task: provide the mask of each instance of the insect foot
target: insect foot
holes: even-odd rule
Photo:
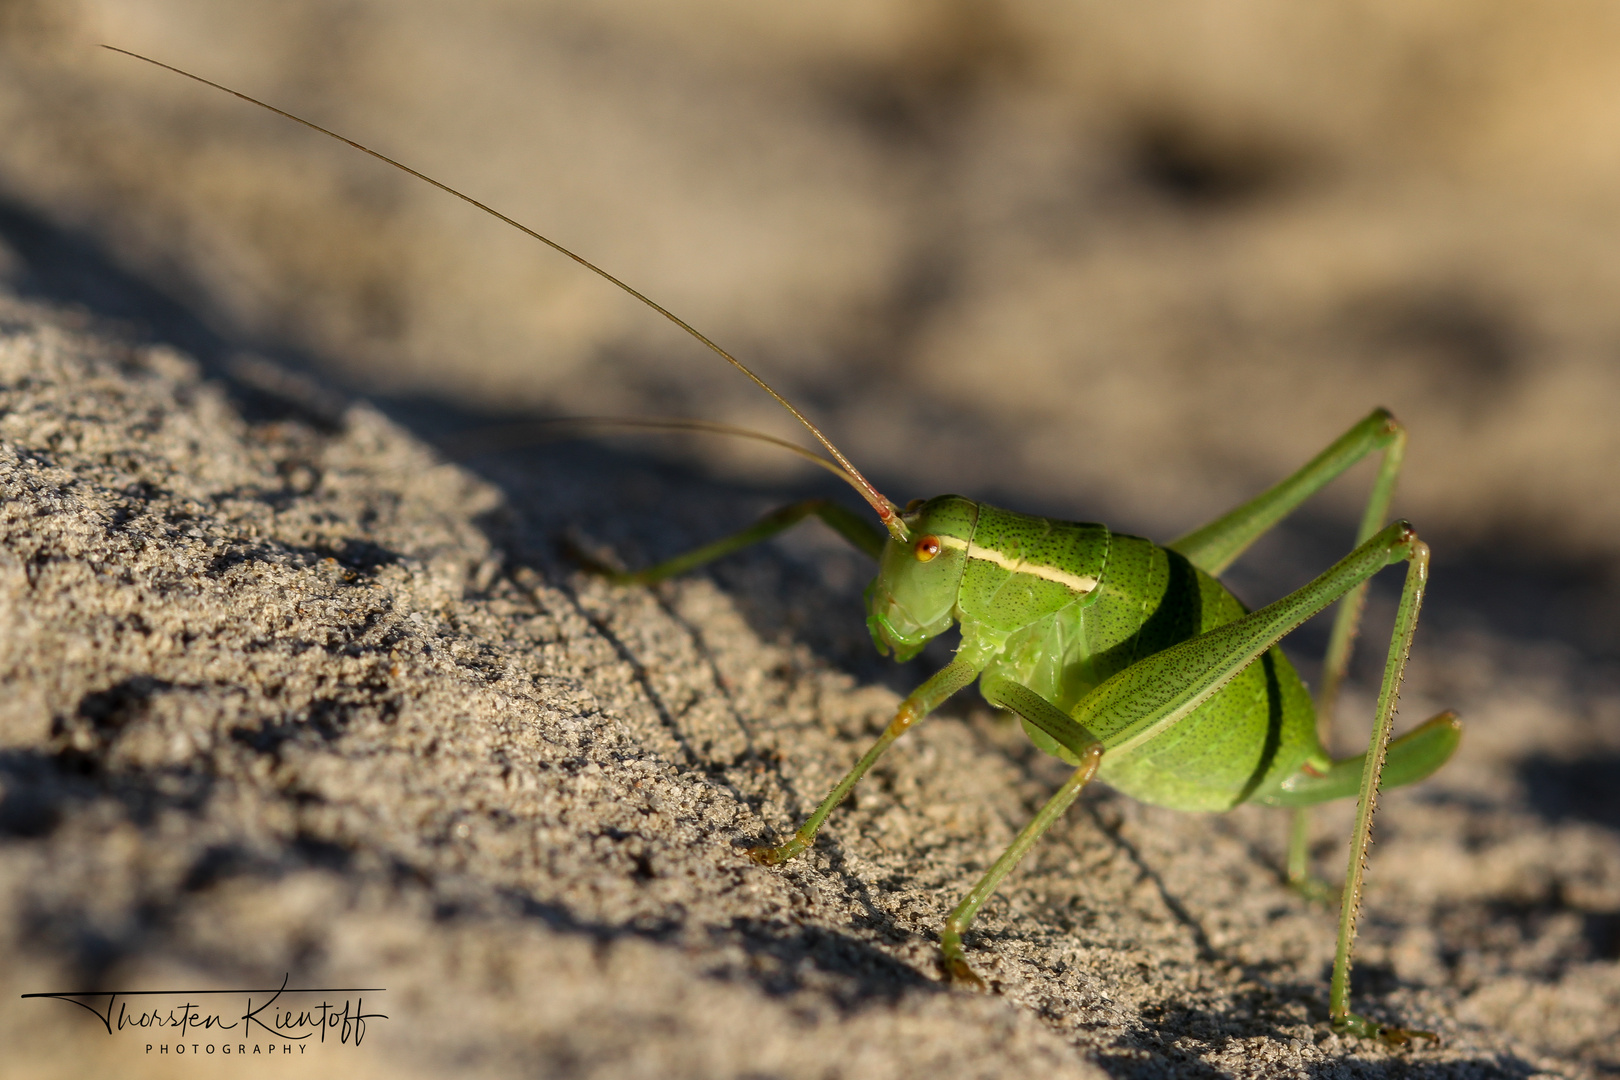
[[[796,837],[785,844],[775,847],[764,845],[747,848],[746,853],[754,863],[766,866],[780,865],[803,851],[808,846],[808,842]]]
[[[1441,1040],[1436,1033],[1381,1024],[1352,1013],[1333,1020],[1332,1026],[1335,1033],[1375,1039],[1393,1047],[1405,1047],[1420,1039],[1428,1040],[1433,1046],[1438,1046]]]
[[[953,985],[960,986],[968,989],[987,992],[988,987],[984,980],[974,972],[962,957],[942,956],[942,962],[949,982]]]
[[[591,551],[580,537],[570,535],[559,538],[558,545],[562,555],[584,572],[604,578],[615,584],[625,584],[634,576],[620,567],[612,565],[606,555]]]
[[[1339,899],[1338,893],[1323,879],[1311,876],[1287,882],[1290,888],[1298,895],[1311,905],[1326,908],[1332,907]]]
[[[940,942],[941,959],[948,980],[951,984],[987,992],[988,987],[982,978],[975,973],[967,962],[961,943],[962,924],[955,913],[947,920]]]

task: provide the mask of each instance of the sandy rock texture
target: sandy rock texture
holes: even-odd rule
[[[0,13],[0,1065],[5,1075],[529,1075],[565,1077],[1246,1076],[1604,1077],[1620,1072],[1620,426],[1619,24],[1609,3],[1251,2],[1039,5],[1009,0],[508,3],[9,0]],[[1358,956],[1357,1002],[1372,1015],[1435,1028],[1443,1046],[1398,1052],[1333,1038],[1324,1024],[1334,918],[1281,886],[1281,814],[1175,815],[1092,789],[986,908],[968,944],[991,995],[947,990],[933,959],[940,920],[1064,775],[970,692],[904,738],[794,864],[758,868],[741,848],[791,830],[949,648],[899,668],[874,657],[859,616],[870,565],[814,526],[655,590],[613,589],[577,570],[576,548],[639,565],[710,539],[795,496],[849,494],[749,445],[531,441],[499,426],[565,412],[680,413],[797,434],[746,382],[595,279],[431,191],[240,103],[92,47],[99,40],[149,52],[309,114],[485,198],[600,261],[743,355],[809,411],[897,500],[946,490],[1168,540],[1291,470],[1377,403],[1393,407],[1413,434],[1397,507],[1435,548],[1434,576],[1402,701],[1403,724],[1452,706],[1467,724],[1459,756],[1426,784],[1382,800]],[[155,1057],[70,1005],[17,995],[61,988],[268,987],[384,987],[367,1040],[285,1060]],[[1362,469],[1261,542],[1227,579],[1253,605],[1298,586],[1346,550],[1369,475]],[[1364,735],[1395,583],[1379,581],[1335,738],[1345,753]],[[1349,807],[1318,815],[1317,869],[1338,878]],[[1313,621],[1289,645],[1310,681],[1326,630]]]
[[[996,991],[984,997],[942,987],[933,954],[938,925],[951,904],[1061,776],[1005,723],[977,710],[925,723],[882,763],[810,856],[779,870],[750,865],[738,845],[787,830],[885,721],[897,696],[830,669],[801,644],[763,639],[748,623],[761,617],[704,578],[649,591],[608,588],[525,545],[534,528],[494,486],[443,460],[369,405],[253,420],[179,352],[91,334],[80,319],[10,300],[3,314],[4,751],[0,751],[0,908],[6,952],[4,1039],[14,1076],[170,1070],[58,1002],[18,1001],[17,993],[69,988],[293,984],[385,987],[386,1014],[354,1057],[378,1074],[519,1073],[566,1076],[1215,1075],[1597,1075],[1612,1066],[1620,976],[1611,954],[1620,889],[1620,836],[1592,821],[1546,822],[1502,788],[1535,725],[1537,746],[1590,746],[1596,721],[1551,673],[1493,667],[1476,641],[1425,661],[1419,703],[1438,685],[1471,718],[1470,753],[1425,788],[1386,798],[1363,948],[1364,1007],[1442,1031],[1444,1047],[1396,1054],[1327,1034],[1322,981],[1331,952],[1331,916],[1296,899],[1276,879],[1275,813],[1201,819],[1147,809],[1100,790],[1088,796],[980,919],[973,954]],[[518,492],[543,522],[549,503],[607,493],[625,477],[548,476],[532,463]],[[757,567],[749,590],[794,603],[786,582]],[[319,1072],[355,1066],[334,1051],[294,1066]]]

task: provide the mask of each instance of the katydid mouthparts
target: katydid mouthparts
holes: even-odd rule
[[[1398,1044],[1436,1036],[1371,1020],[1349,1010],[1349,976],[1373,814],[1379,788],[1417,782],[1438,769],[1458,747],[1461,727],[1454,713],[1444,711],[1399,738],[1390,738],[1398,693],[1423,598],[1430,550],[1406,521],[1386,522],[1407,436],[1388,410],[1375,409],[1290,477],[1203,527],[1164,546],[1096,524],[1046,519],[948,494],[899,506],[882,494],[802,412],[734,356],[667,309],[578,254],[492,208],[367,146],[231,88],[127,50],[104,46],[229,94],[347,144],[467,203],[552,248],[646,304],[739,370],[801,422],[831,457],[752,432],[703,421],[606,420],[626,426],[695,430],[757,438],[810,458],[848,482],[877,515],[877,525],[835,502],[813,498],[780,509],[740,532],[636,573],[598,570],[624,585],[645,585],[678,575],[816,516],[879,563],[877,576],[866,591],[866,622],[877,650],[905,661],[954,625],[962,638],[953,660],[907,696],[877,740],[786,842],[749,848],[753,861],[774,866],[806,850],[829,815],[893,742],[954,694],[976,681],[986,701],[1015,713],[1036,747],[1065,761],[1074,770],[946,919],[939,939],[943,969],[951,982],[983,988],[963,941],[975,915],[1009,872],[1094,778],[1144,802],[1187,811],[1225,811],[1245,802],[1295,808],[1287,876],[1302,892],[1322,888],[1308,876],[1306,806],[1357,797],[1329,996],[1329,1020],[1336,1031]],[[1271,604],[1249,612],[1217,578],[1236,557],[1303,502],[1353,465],[1374,453],[1382,458],[1352,552],[1311,581]],[[1331,715],[1358,628],[1367,584],[1380,569],[1399,563],[1407,566],[1366,753],[1335,761],[1318,738],[1317,715]],[[1308,618],[1338,604],[1316,701],[1278,646]]]

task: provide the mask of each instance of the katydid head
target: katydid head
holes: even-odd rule
[[[878,575],[866,591],[869,630],[878,651],[886,655],[892,650],[897,660],[909,660],[931,640],[949,628],[955,619],[958,592],[978,514],[978,505],[960,496],[948,495],[910,505],[902,516],[908,535],[904,540],[891,538],[884,548]]]

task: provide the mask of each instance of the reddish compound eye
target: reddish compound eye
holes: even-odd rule
[[[938,555],[941,549],[940,539],[933,535],[924,535],[917,540],[914,545],[914,553],[918,561],[925,562],[929,561]]]

